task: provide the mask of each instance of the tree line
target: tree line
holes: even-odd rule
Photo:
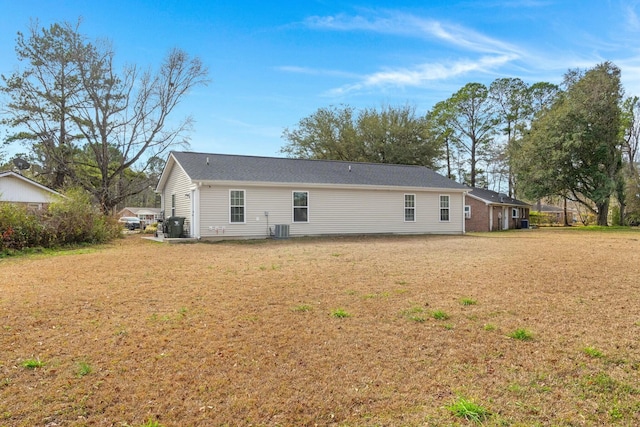
[[[569,70],[560,85],[543,82],[528,84],[518,78],[498,78],[488,86],[480,83],[468,83],[447,99],[438,103],[424,115],[417,114],[414,106],[356,109],[345,105],[322,108],[304,118],[293,128],[284,130],[283,137],[287,142],[280,151],[292,157],[421,165],[441,171],[450,178],[473,187],[483,187],[506,193],[510,196],[535,201],[546,197],[557,196],[579,203],[595,214],[599,225],[606,225],[612,196],[618,201],[619,223],[640,217],[637,154],[640,138],[640,98],[624,97],[619,68],[609,61],[586,70]]]

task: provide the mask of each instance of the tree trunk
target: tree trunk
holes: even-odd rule
[[[564,201],[563,206],[564,225],[568,227],[569,225],[568,218],[567,205],[567,201],[566,197],[562,200]]]
[[[596,205],[597,209],[597,225],[600,226],[608,226],[608,217],[609,203],[609,199],[607,198],[606,200]]]

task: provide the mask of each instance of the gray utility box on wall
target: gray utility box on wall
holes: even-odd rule
[[[275,224],[274,238],[278,239],[282,239],[289,238],[289,225],[287,224]]]

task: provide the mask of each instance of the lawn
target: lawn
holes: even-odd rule
[[[460,236],[337,238],[171,245],[152,242],[133,235],[93,250],[0,260],[0,426],[292,426],[432,426],[449,425],[524,426],[640,425],[640,231],[601,232],[559,229],[534,230]]]

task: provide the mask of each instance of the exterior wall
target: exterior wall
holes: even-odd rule
[[[463,234],[463,196],[461,192],[438,192],[420,191],[344,189],[301,185],[272,187],[248,185],[216,186],[202,185],[197,190],[198,210],[200,214],[199,238],[222,238],[226,237],[247,238],[267,237],[276,224],[289,224],[291,236],[315,235],[392,233],[397,234]],[[230,223],[230,190],[245,190],[245,224]],[[308,191],[308,223],[293,223],[293,191]],[[404,222],[404,194],[416,194],[415,222]],[[450,220],[445,222],[439,220],[440,211],[439,197],[442,193],[450,196]]]
[[[471,207],[471,218],[465,218],[465,225],[466,231],[473,232],[484,232],[489,231],[489,219],[490,207],[483,202],[471,197],[465,197],[465,204]]]
[[[518,206],[523,212],[519,218],[512,218],[512,208],[517,206],[493,205],[487,205],[486,203],[471,197],[467,196],[465,204],[471,206],[471,218],[465,219],[466,231],[473,232],[483,232],[504,230],[505,209],[506,211],[508,229],[520,229],[522,219],[529,219],[529,208]]]
[[[185,218],[184,231],[188,234],[190,228],[191,214],[191,202],[190,195],[192,186],[191,181],[185,172],[178,165],[174,163],[170,172],[168,178],[161,194],[161,209],[164,213],[165,220],[172,216],[172,195],[175,195],[175,213],[173,216]]]
[[[53,202],[56,198],[55,194],[49,192],[21,179],[10,176],[5,176],[0,179],[0,201],[33,204],[47,204]]]

